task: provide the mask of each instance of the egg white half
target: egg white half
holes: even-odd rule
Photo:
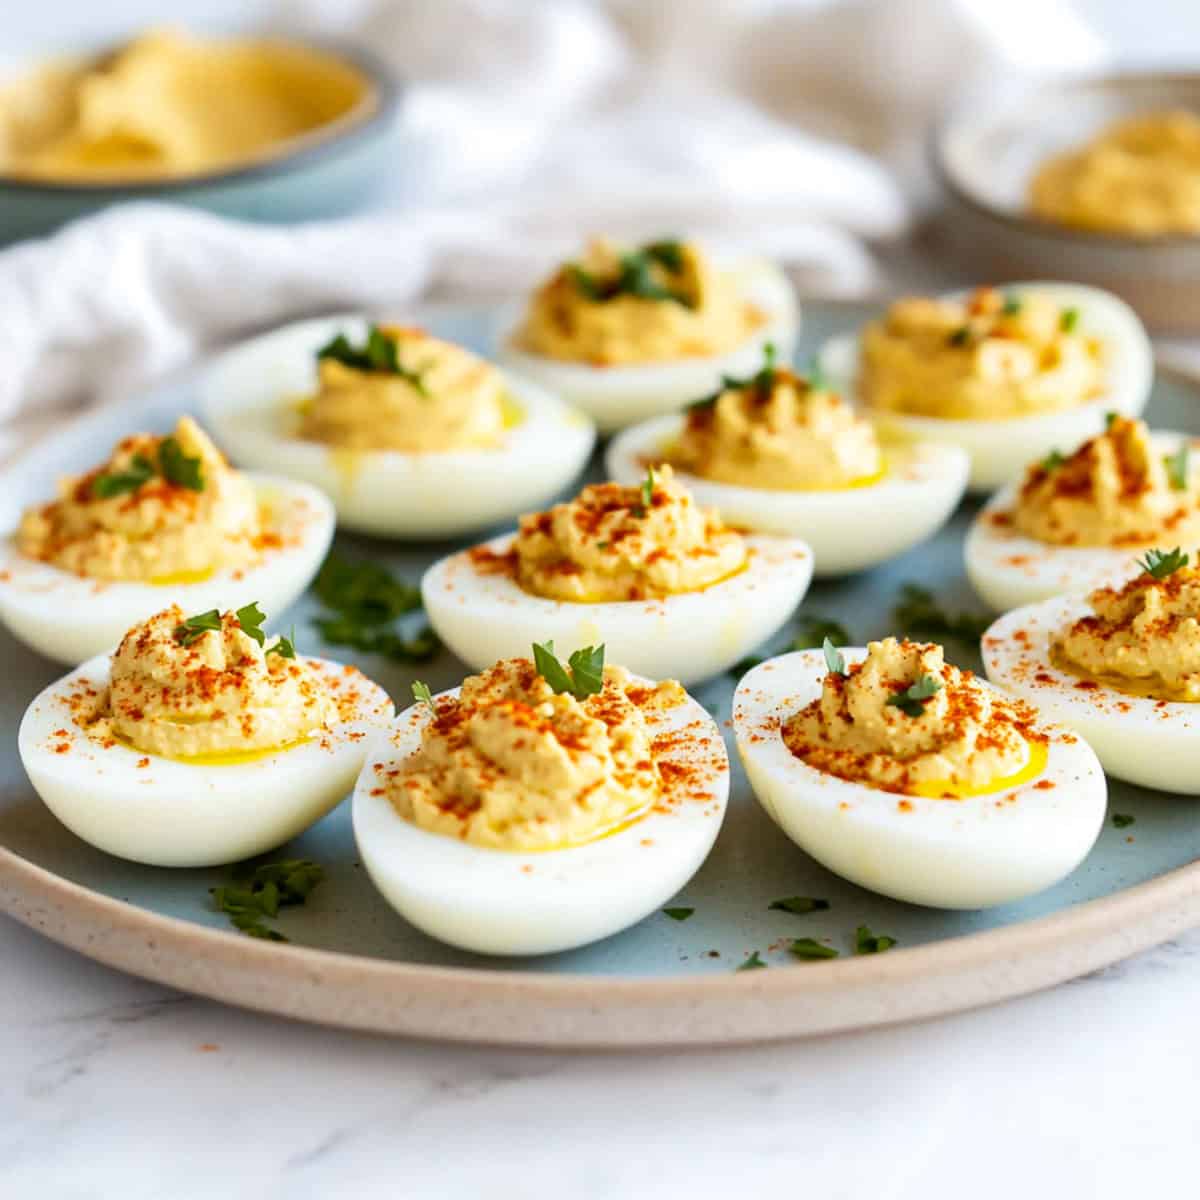
[[[1018,295],[1031,292],[1049,296],[1062,306],[1079,308],[1079,331],[1103,338],[1108,351],[1106,369],[1109,384],[1105,394],[1091,402],[1062,411],[1012,419],[951,419],[886,412],[872,414],[883,432],[889,436],[958,445],[967,451],[971,459],[970,491],[991,491],[1018,477],[1028,463],[1046,456],[1052,449],[1075,446],[1104,429],[1106,414],[1114,411],[1133,418],[1141,414],[1147,402],[1153,379],[1153,355],[1144,327],[1131,308],[1112,294],[1084,285],[1033,281],[1007,284],[1004,289]],[[840,336],[827,342],[818,355],[821,367],[834,386],[848,396],[857,396],[860,338],[853,334]],[[963,299],[968,292],[950,293],[948,299]]]
[[[861,487],[821,490],[771,490],[711,481],[679,470],[676,475],[702,505],[715,506],[728,524],[762,533],[803,538],[813,549],[817,577],[848,574],[893,558],[935,533],[951,516],[965,490],[969,465],[966,452],[952,445],[914,444],[886,448],[887,474],[877,482]],[[634,486],[645,476],[646,462],[653,462],[677,440],[686,419],[678,413],[641,423],[613,438],[605,458],[610,478]]]
[[[302,594],[316,574],[328,550],[334,531],[334,509],[320,490],[280,477],[247,473],[266,515],[267,529],[279,535],[280,544],[264,548],[258,561],[248,566],[214,573],[198,582],[143,583],[99,580],[80,576],[20,554],[11,535],[0,540],[0,621],[19,639],[53,661],[74,665],[115,646],[130,627],[176,602],[189,614],[215,608],[236,608],[256,600],[271,619],[277,617]]]
[[[1100,832],[1106,807],[1106,783],[1098,760],[1084,741],[1048,724],[1039,728],[1050,738],[1046,768],[1036,778],[1015,787],[958,800],[928,798],[878,790],[816,770],[791,753],[781,737],[781,723],[819,696],[826,667],[820,651],[800,651],[769,660],[744,676],[734,697],[733,720],[738,751],[760,804],[790,839],[829,869],[864,888],[901,900],[938,908],[975,909],[1014,901],[1057,883],[1084,859]],[[861,647],[842,650],[848,662],[860,661],[867,653]]]
[[[1050,661],[1050,645],[1071,623],[1092,612],[1083,595],[1065,595],[1020,608],[1001,617],[989,629],[981,642],[987,677],[999,686],[1036,704],[1048,717],[1076,731],[1093,746],[1107,773],[1142,787],[1200,796],[1200,704],[1166,701],[1118,692],[1060,669]]]
[[[506,373],[505,386],[522,413],[499,446],[439,452],[353,451],[330,447],[293,436],[294,399],[317,388],[315,352],[339,332],[361,341],[369,324],[363,316],[349,316],[300,322],[246,342],[219,358],[201,385],[204,417],[223,449],[240,465],[268,468],[317,486],[334,500],[340,526],[365,533],[411,539],[441,539],[487,528],[552,500],[582,472],[594,444],[596,432],[590,420],[531,381]]]
[[[1016,531],[1009,518],[1015,507],[1022,480],[1017,480],[1002,488],[979,512],[969,531],[963,548],[966,572],[977,593],[994,610],[1003,612],[1068,592],[1089,590],[1130,566],[1130,561],[1144,550],[1143,546],[1111,547],[1074,547],[1043,543]],[[1184,440],[1196,441],[1181,433],[1155,432],[1152,439],[1157,451],[1165,455],[1174,452]],[[1152,544],[1175,545],[1179,539],[1166,531]],[[1194,474],[1200,467],[1193,457],[1190,468]]]
[[[716,254],[716,261],[736,276],[747,299],[768,315],[768,321],[739,347],[724,354],[642,365],[593,366],[559,360],[519,350],[511,340],[524,315],[523,309],[512,309],[500,319],[496,342],[497,359],[521,375],[538,382],[589,414],[603,434],[655,415],[676,410],[717,388],[722,374],[746,377],[762,366],[764,345],[774,343],[780,360],[789,361],[794,353],[800,318],[791,284],[778,266],[759,258],[730,258]]]
[[[540,852],[514,852],[482,847],[422,829],[402,818],[382,792],[380,776],[419,749],[421,732],[431,715],[427,705],[414,705],[399,716],[388,740],[379,744],[362,771],[353,798],[353,823],[359,854],[376,886],[391,906],[417,928],[441,941],[476,952],[500,955],[546,954],[594,942],[635,924],[667,903],[700,869],[715,840],[725,814],[729,788],[729,762],[716,722],[690,696],[682,705],[644,713],[652,735],[669,739],[659,758],[687,769],[667,774],[664,796],[652,811],[623,829],[590,843]]]
[[[123,742],[100,743],[78,722],[69,697],[89,688],[98,692],[108,686],[110,659],[102,654],[44,689],[27,709],[18,732],[19,754],[33,787],[57,818],[79,837],[103,851],[131,861],[164,867],[203,867],[235,862],[267,851],[293,838],[333,808],[348,794],[367,755],[368,742],[393,719],[394,707],[384,691],[365,677],[327,660],[308,659],[345,705],[353,695],[353,719],[300,744],[249,761],[214,764],[147,755]]]
[[[608,660],[653,679],[674,678],[687,685],[722,673],[776,632],[794,612],[811,580],[813,558],[810,548],[798,540],[750,534],[745,540],[750,553],[745,570],[705,589],[652,600],[575,604],[540,597],[524,591],[509,575],[480,570],[467,550],[440,560],[426,572],[421,582],[425,611],[439,638],[463,661],[478,671],[503,658],[529,655],[531,643],[552,640],[563,661],[576,649],[604,643]],[[515,535],[506,535],[485,544],[495,554],[506,554]]]

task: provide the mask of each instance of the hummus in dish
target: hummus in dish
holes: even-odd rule
[[[1189,544],[1200,540],[1200,487],[1190,467],[1187,448],[1178,455],[1164,456],[1155,446],[1144,422],[1113,415],[1106,432],[1087,441],[1068,459],[1053,455],[1028,470],[1013,512],[1013,525],[1028,536],[1048,544],[1068,546],[1126,546],[1151,545],[1169,539]]]
[[[534,293],[524,320],[512,338],[517,349],[555,359],[598,366],[624,366],[709,357],[736,349],[768,322],[768,315],[746,299],[736,280],[716,266],[691,243],[666,240],[628,250],[599,238],[590,243],[583,259],[564,265]]]
[[[507,402],[503,376],[494,366],[459,346],[435,338],[420,329],[393,326],[371,327],[365,346],[355,348],[343,334],[318,351],[318,391],[299,400],[299,437],[341,449],[360,451],[385,450],[412,453],[440,452],[494,446],[502,440],[506,424]]]
[[[859,387],[865,404],[878,410],[935,418],[984,420],[1016,418],[1073,408],[1096,399],[1105,389],[1104,349],[1098,340],[1077,331],[1078,312],[1033,291],[1007,295],[995,288],[980,288],[964,301],[923,298],[899,299],[882,319],[867,326],[862,339]]]
[[[1145,562],[1152,566],[1118,588],[1102,586],[1087,597],[1093,613],[1074,622],[1052,646],[1052,661],[1070,671],[1119,690],[1166,700],[1200,701],[1200,568],[1187,565],[1187,556],[1175,551],[1165,557],[1152,551]],[[1166,571],[1173,561],[1181,564],[1177,569]]]
[[[574,500],[556,505],[549,511],[522,516],[513,546],[516,582],[526,591],[549,599],[586,603],[642,600],[701,590],[740,571],[746,565],[748,550],[741,535],[725,526],[715,510],[700,508],[688,490],[676,481],[670,466],[649,471],[642,485],[630,488],[613,482],[586,486]]]
[[[1085,145],[1048,159],[1036,172],[1030,184],[1030,205],[1037,216],[1063,225],[1107,233],[1146,236],[1200,233],[1200,115],[1184,110],[1145,113],[1121,119],[1106,128]]]
[[[838,395],[786,369],[769,364],[749,380],[728,380],[720,394],[691,406],[682,433],[667,457],[678,469],[709,480],[748,487],[775,490],[823,490],[850,487],[877,480],[885,467],[873,424],[857,415]]]
[[[832,669],[824,679],[821,696],[782,724],[782,738],[790,751],[810,766],[843,779],[894,792],[952,798],[1005,786],[1027,768],[1034,756],[1031,742],[1034,714],[1024,703],[1006,698],[967,672],[945,662],[942,646],[889,639],[869,644],[866,659],[841,673]]]
[[[494,849],[518,851],[547,850],[591,841],[615,830],[648,811],[659,799],[663,784],[643,708],[680,702],[685,694],[677,683],[639,684],[620,667],[605,668],[602,690],[581,700],[568,692],[556,693],[527,658],[501,661],[482,674],[465,679],[458,698],[442,698],[422,734],[420,749],[402,765],[386,773],[385,792],[401,816],[426,830]]]
[[[373,87],[363,72],[335,56],[296,44],[270,40],[201,40],[168,29],[148,32],[101,58],[54,61],[0,89],[0,172],[29,179],[62,183],[144,182],[228,170],[281,153],[300,139],[373,103]]]
[[[284,747],[303,741],[337,720],[338,707],[325,683],[307,662],[280,652],[283,642],[266,643],[257,625],[263,617],[252,604],[242,614],[254,610],[255,621],[244,617],[254,636],[247,632],[234,612],[189,617],[177,606],[170,607],[130,630],[112,657],[108,694],[99,697],[96,718],[89,726],[90,737],[113,737],[149,754],[182,759],[231,756]]]
[[[20,553],[82,576],[103,580],[159,583],[194,582],[218,571],[247,565],[258,557],[264,538],[258,501],[251,483],[232,469],[202,430],[189,417],[183,417],[169,437],[138,433],[119,442],[108,462],[83,475],[62,481],[57,500],[25,512],[15,535]]]

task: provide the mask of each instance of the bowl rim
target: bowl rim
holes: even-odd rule
[[[1025,234],[1080,244],[1124,250],[1152,250],[1193,249],[1200,245],[1200,234],[1172,233],[1140,235],[1120,232],[1104,232],[1074,227],[1035,216],[1027,210],[1014,213],[997,208],[978,198],[959,181],[945,160],[945,145],[949,131],[966,116],[967,106],[960,100],[948,105],[931,125],[925,140],[926,156],[938,184],[952,199],[977,215]],[[1034,80],[1022,95],[1029,96],[1055,88],[1072,90],[1100,85],[1141,85],[1189,83],[1200,89],[1200,71],[1184,69],[1142,70],[1121,70],[1082,72],[1071,76]]]
[[[370,91],[344,115],[284,142],[279,152],[238,165],[162,179],[100,181],[46,180],[9,174],[0,169],[0,193],[6,190],[26,195],[91,197],[112,200],[126,200],[168,197],[234,184],[247,183],[300,171],[367,138],[390,123],[397,112],[406,87],[379,54],[351,40],[322,34],[282,35],[267,31],[240,35],[246,40],[296,45],[327,54],[357,68],[369,81]]]

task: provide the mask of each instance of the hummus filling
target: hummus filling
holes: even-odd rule
[[[737,348],[767,323],[768,315],[747,300],[736,279],[713,264],[693,243],[661,240],[632,250],[598,238],[590,243],[582,260],[565,264],[534,293],[524,320],[512,338],[517,349],[560,360],[604,366],[656,363],[722,354]]]
[[[495,367],[461,347],[430,336],[421,329],[392,326],[371,327],[366,346],[357,349],[342,335],[318,351],[318,386],[316,392],[299,400],[298,436],[337,448],[356,451],[385,450],[414,453],[493,447],[502,440],[510,412],[503,376]]]
[[[299,138],[367,106],[373,94],[369,79],[348,62],[302,45],[266,40],[201,40],[169,29],[149,32],[99,58],[55,60],[0,89],[0,171],[32,179],[65,182],[145,181],[226,170],[277,154]]]
[[[1001,696],[966,671],[945,663],[942,646],[889,639],[869,644],[867,657],[841,674],[831,670],[824,679],[821,696],[784,722],[781,733],[788,750],[813,768],[845,779],[889,791],[953,800],[1012,786],[1039,773],[1047,761],[1044,742],[1033,734],[1033,711],[1023,703]]]
[[[729,380],[719,393],[691,406],[677,444],[669,450],[669,461],[681,470],[709,480],[747,487],[776,490],[823,490],[854,487],[877,481],[884,471],[883,458],[873,425],[862,418],[836,394],[786,368],[775,367],[770,359],[761,371],[749,380]]]
[[[994,288],[979,288],[965,301],[907,297],[894,303],[882,320],[869,324],[863,335],[859,386],[864,402],[875,410],[949,419],[1008,419],[1072,408],[1096,399],[1105,389],[1104,347],[1098,340],[1078,331],[1079,313],[1033,291],[1007,295]]]
[[[1036,216],[1065,225],[1102,232],[1143,236],[1200,233],[1200,117],[1188,110],[1142,113],[1113,123],[1084,145],[1048,159],[1035,173],[1030,186],[1030,204]]]
[[[678,703],[683,697],[680,685],[669,681],[652,688],[636,683],[622,667],[605,667],[602,690],[581,700],[568,692],[556,694],[529,659],[503,660],[480,675],[465,679],[458,698],[439,700],[435,717],[424,727],[419,750],[384,779],[386,794],[400,815],[420,828],[495,849],[518,851],[546,850],[593,841],[639,818],[659,800],[663,786],[644,709]]]
[[[183,759],[238,760],[248,754],[282,748],[305,740],[334,723],[339,708],[324,682],[308,662],[279,653],[280,643],[260,644],[261,632],[255,637],[246,632],[234,613],[206,614],[218,628],[190,629],[184,611],[173,605],[130,630],[113,655],[108,692],[100,697],[97,714],[88,731],[92,737],[112,737],[148,754]]]
[[[1044,543],[1068,546],[1126,546],[1151,545],[1169,538],[1189,545],[1200,540],[1200,481],[1190,469],[1188,449],[1166,456],[1156,450],[1145,423],[1114,415],[1105,433],[1088,440],[1069,458],[1053,455],[1028,470],[1012,516],[1016,529]]]
[[[557,600],[590,603],[643,600],[702,589],[738,573],[746,566],[748,551],[742,536],[724,525],[715,510],[698,507],[689,491],[675,480],[671,467],[650,471],[641,486],[628,487],[612,482],[586,486],[575,500],[556,505],[549,511],[522,516],[513,546],[516,582],[529,593]]]
[[[1052,646],[1051,657],[1056,666],[1120,691],[1166,700],[1192,702],[1200,701],[1200,568],[1186,565],[1186,555],[1175,555],[1184,565],[1160,578],[1145,570],[1119,588],[1101,587],[1087,596],[1093,613],[1074,622]],[[1153,552],[1146,561],[1156,561]]]
[[[217,571],[239,568],[258,559],[264,536],[258,500],[250,481],[232,469],[202,430],[189,417],[182,417],[171,436],[137,434],[120,441],[107,463],[81,476],[61,481],[57,500],[25,512],[15,535],[20,553],[83,576],[97,579],[159,583],[198,581]]]

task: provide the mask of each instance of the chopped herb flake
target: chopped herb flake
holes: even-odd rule
[[[809,961],[829,959],[839,957],[839,951],[810,937],[805,937],[792,940],[788,947],[789,953],[803,961]]]
[[[1149,550],[1143,559],[1137,560],[1140,567],[1149,575],[1158,580],[1163,580],[1178,570],[1188,565],[1189,555],[1178,547],[1169,551],[1163,551],[1156,549]]]
[[[1164,456],[1163,460],[1171,487],[1175,490],[1186,490],[1189,484],[1190,468],[1190,444],[1185,440],[1179,446],[1175,453]]]
[[[734,971],[739,972],[757,969],[766,968],[768,964],[762,960],[760,953],[756,950],[739,965]]]
[[[803,896],[793,896],[775,900],[768,906],[768,910],[778,910],[800,915],[821,911],[829,910],[830,904],[827,900]]]
[[[261,627],[266,617],[255,601],[235,611],[235,616],[243,632],[250,637],[261,647],[265,644],[265,635]]]
[[[691,917],[696,910],[692,907],[667,907],[662,910],[667,917],[675,921],[684,921]]]
[[[599,278],[578,264],[570,264],[566,269],[566,275],[576,289],[589,300],[596,303],[604,303],[621,296],[630,296],[641,299],[671,301],[687,308],[695,307],[694,301],[685,291],[671,285],[673,277],[682,273],[684,265],[682,245],[677,240],[667,239],[649,243],[638,249],[620,255],[618,274],[604,278]]]
[[[176,639],[182,646],[190,646],[205,633],[211,631],[220,631],[222,627],[220,611],[215,608],[187,618],[173,630]]]
[[[843,655],[840,650],[835,647],[828,635],[824,640],[822,646],[823,654],[829,673],[841,676],[847,676],[848,672]]]
[[[1060,328],[1063,333],[1069,334],[1075,332],[1079,319],[1080,313],[1078,308],[1070,307],[1062,310],[1060,318]]]
[[[280,942],[288,940],[284,935],[266,925],[263,918],[276,918],[281,907],[303,904],[314,889],[324,879],[324,870],[319,864],[305,859],[293,859],[256,866],[242,864],[234,870],[235,883],[210,889],[217,911],[225,913],[235,927],[248,936]]]
[[[186,455],[175,436],[168,436],[161,441],[159,448],[159,464],[162,475],[171,484],[195,491],[203,491],[205,486],[202,461],[200,457]]]
[[[1066,457],[1057,449],[1053,449],[1040,463],[1041,468],[1048,473],[1056,470],[1066,462]]]
[[[295,640],[295,631],[294,626],[288,636],[279,635],[274,643],[266,649],[267,654],[276,654],[285,659],[296,659]]]
[[[1135,823],[1136,818],[1132,815],[1119,813],[1114,813],[1112,817],[1112,822],[1115,828],[1120,829],[1127,828]]]
[[[1023,305],[1023,301],[1019,296],[1010,293],[1006,295],[1001,311],[1003,316],[1016,316],[1021,312]]]
[[[436,714],[436,705],[430,689],[428,685],[422,681],[417,680],[411,684],[411,692],[415,702],[427,704]]]
[[[920,585],[909,583],[902,586],[900,599],[892,613],[894,624],[904,632],[951,636],[967,642],[979,640],[991,623],[991,618],[963,612],[955,614],[948,613],[939,606],[932,592]]]
[[[929,700],[943,688],[943,682],[934,675],[926,673],[903,692],[891,695],[887,701],[887,705],[897,707],[908,716],[915,718],[922,715]]]
[[[861,925],[856,928],[855,943],[855,955],[875,954],[885,952],[897,944],[896,939],[885,935],[873,935],[867,926]]]
[[[965,324],[951,332],[948,338],[949,345],[956,347],[964,347],[969,344],[971,336],[971,331],[969,326]]]
[[[153,463],[143,454],[135,454],[125,470],[96,476],[91,485],[91,494],[98,498],[105,499],[135,491],[155,475]]]
[[[318,360],[329,359],[353,369],[397,375],[423,396],[428,398],[429,394],[421,373],[404,367],[400,361],[398,344],[396,339],[387,334],[376,325],[369,326],[366,342],[361,347],[355,347],[345,334],[339,334],[316,352]]]
[[[1105,428],[1106,432],[1111,430],[1113,426],[1120,418],[1120,414],[1115,411],[1108,411],[1105,415]]]

